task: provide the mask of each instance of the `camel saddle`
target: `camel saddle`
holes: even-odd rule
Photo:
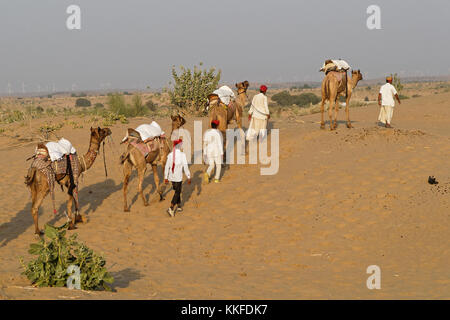
[[[142,153],[144,157],[147,157],[149,153],[153,152],[157,150],[162,147],[162,141],[160,141],[166,138],[162,136],[159,136],[147,139],[143,141],[139,132],[131,128],[128,128],[128,142]],[[158,145],[159,142],[159,147]]]
[[[57,180],[58,182],[57,175],[69,175],[70,179],[70,184],[69,191],[76,191],[74,195],[77,211],[79,207],[78,202],[78,180],[80,172],[80,169],[78,165],[78,158],[77,154],[66,155],[55,161],[51,161],[48,149],[44,143],[39,143],[34,156],[33,157],[33,162],[31,163],[30,170],[34,168],[42,172],[46,177],[49,187],[49,191],[51,196],[54,214],[56,214],[54,187]]]

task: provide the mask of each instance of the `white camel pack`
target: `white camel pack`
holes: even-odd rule
[[[139,134],[142,141],[145,141],[149,139],[151,140],[157,137],[164,135],[164,131],[163,131],[158,123],[154,121],[153,120],[151,124],[144,124],[140,125],[135,129]],[[122,139],[122,142],[126,141],[129,136],[127,130],[127,132],[126,136]]]
[[[234,99],[235,97],[235,95],[232,89],[225,85],[221,87],[213,92],[213,93],[218,95],[221,102],[225,104],[225,105],[229,105],[232,98]]]
[[[320,70],[326,73],[329,71],[346,71],[350,69],[351,68],[349,64],[346,61],[342,60],[326,60]]]
[[[48,150],[51,161],[56,161],[60,159],[65,155],[73,154],[76,153],[76,149],[72,146],[71,142],[66,139],[63,138],[56,142],[49,142],[45,144]]]

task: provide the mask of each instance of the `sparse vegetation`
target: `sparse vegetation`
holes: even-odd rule
[[[303,93],[299,95],[292,95],[287,91],[283,91],[281,92],[276,94],[271,97],[271,99],[281,106],[285,106],[296,105],[300,107],[304,107],[310,104],[316,104],[321,101],[321,99],[313,93]]]
[[[398,76],[396,72],[395,74],[391,74],[391,76],[393,79],[392,84],[396,89],[400,97],[400,92],[402,91],[404,87],[399,76]]]

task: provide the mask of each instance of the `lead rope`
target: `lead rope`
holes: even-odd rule
[[[105,141],[103,141],[103,155],[105,175],[106,177],[108,176],[106,164],[105,151]]]

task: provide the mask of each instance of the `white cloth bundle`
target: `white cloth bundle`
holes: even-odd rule
[[[143,124],[139,126],[135,129],[140,135],[142,140],[144,141],[148,139],[152,139],[160,136],[164,133],[159,125],[159,124],[154,121],[149,125],[150,124]]]
[[[335,66],[336,64],[337,70],[342,70],[346,71],[350,69],[350,66],[346,61],[342,60],[330,60],[332,61]],[[325,71],[325,67],[326,67],[325,63],[324,63],[321,69],[321,71]]]
[[[213,93],[218,95],[220,100],[226,105],[229,105],[230,102],[233,97],[234,100],[235,96],[235,95],[232,89],[225,85],[221,87],[213,92]]]
[[[62,138],[57,142],[50,142],[46,143],[46,146],[49,152],[49,154],[51,161],[56,161],[60,159],[65,155],[67,155],[76,153],[76,150],[72,145],[67,139]]]

